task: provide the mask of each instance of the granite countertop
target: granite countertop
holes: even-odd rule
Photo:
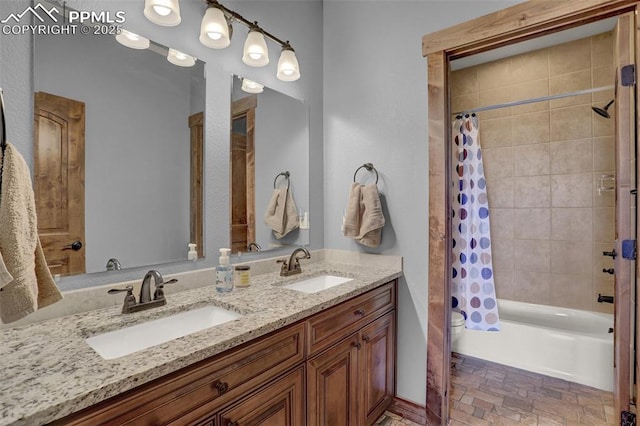
[[[280,277],[277,271],[251,276],[251,287],[234,289],[232,293],[218,294],[212,285],[167,295],[167,306],[127,315],[121,314],[121,306],[95,310],[19,327],[0,330],[0,356],[3,371],[0,381],[0,425],[39,425],[58,419],[128,390],[295,322],[381,285],[402,275],[401,263],[368,261],[357,261],[364,256],[381,259],[386,256],[359,255],[354,263],[340,263],[324,260],[303,265],[303,274],[290,277]],[[84,341],[88,337],[205,305],[214,305],[242,313],[242,318],[113,360],[105,360]],[[348,277],[354,280],[314,294],[307,294],[280,287],[286,284],[326,273]]]

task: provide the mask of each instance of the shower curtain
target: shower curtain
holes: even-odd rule
[[[455,161],[452,197],[452,246],[453,250],[452,273],[452,309],[464,315],[466,328],[478,330],[496,331],[500,329],[493,273],[489,213],[489,207],[479,138],[478,119],[475,114],[457,117],[453,125],[453,134]]]

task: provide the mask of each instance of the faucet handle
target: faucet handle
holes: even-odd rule
[[[179,280],[174,278],[167,281],[156,283],[155,284],[154,300],[165,298],[163,289],[164,285],[173,283],[178,282],[178,281]]]
[[[122,292],[127,292],[126,297],[125,295],[122,311],[122,313],[129,313],[131,308],[136,305],[136,301],[135,297],[132,292],[133,292],[133,286],[129,285],[124,288],[118,289],[116,288],[108,290],[108,294],[114,294]]]

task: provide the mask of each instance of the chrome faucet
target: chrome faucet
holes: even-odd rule
[[[247,250],[250,252],[260,252],[261,250],[261,249],[260,245],[255,242],[249,242],[247,246]]]
[[[106,266],[106,270],[108,271],[117,270],[121,270],[121,265],[117,258],[110,258],[107,263]]]
[[[164,305],[166,304],[166,300],[163,289],[164,285],[174,283],[178,281],[177,279],[172,279],[168,281],[164,282],[162,276],[157,270],[151,270],[146,273],[142,283],[138,303],[133,294],[133,286],[129,285],[123,289],[112,289],[108,290],[108,294],[113,294],[121,292],[127,292],[124,302],[122,313],[126,314],[145,310]],[[155,291],[152,300],[151,293],[151,279],[153,278],[155,285]]]
[[[301,266],[299,262],[300,259],[310,259],[311,255],[307,249],[303,247],[299,247],[294,250],[290,256],[289,260],[283,259],[276,260],[278,263],[282,263],[280,274],[280,276],[288,276],[301,273],[302,271]],[[305,255],[302,257],[298,257],[297,254],[301,252]]]

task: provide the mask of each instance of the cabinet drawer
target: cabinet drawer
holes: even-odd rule
[[[102,424],[111,425],[156,425],[169,423],[173,420],[191,413],[212,410],[252,390],[304,360],[304,324],[296,324],[269,336],[259,339],[254,343],[230,351],[222,355],[176,372],[106,401],[77,414],[68,417],[53,424],[90,425]]]
[[[308,328],[307,347],[310,356],[345,338],[376,318],[395,307],[396,300],[395,289],[395,280],[380,287],[318,314],[307,320]]]

